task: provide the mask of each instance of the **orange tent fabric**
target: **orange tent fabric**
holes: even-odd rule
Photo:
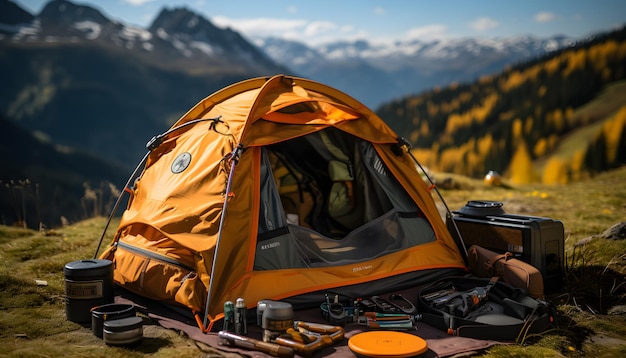
[[[349,96],[335,89],[310,80],[279,75],[269,78],[255,78],[229,86],[205,98],[183,115],[150,151],[143,171],[130,190],[131,196],[112,244],[101,257],[116,261],[114,277],[117,284],[147,297],[184,306],[206,317],[210,323],[208,329],[223,316],[223,303],[242,297],[252,309],[260,299],[284,299],[308,293],[373,282],[409,273],[465,268],[462,256],[439,214],[431,195],[406,150],[399,155],[393,147],[398,145],[398,136],[373,112]],[[260,248],[259,229],[261,213],[263,164],[266,148],[324,130],[329,128],[369,143],[386,169],[405,192],[411,204],[416,206],[433,236],[433,240],[415,245],[407,245],[378,257],[348,260],[347,264],[268,269],[255,268],[255,258]]]

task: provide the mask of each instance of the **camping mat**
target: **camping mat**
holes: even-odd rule
[[[235,353],[251,357],[264,358],[273,356],[260,352],[247,350],[219,344],[218,332],[203,333],[198,327],[194,319],[187,315],[174,311],[169,307],[124,291],[117,290],[115,299],[116,303],[131,303],[136,305],[139,311],[144,313],[161,326],[165,328],[183,332],[190,338],[196,341],[201,342],[219,351]],[[506,344],[508,343],[491,340],[482,340],[453,336],[424,323],[418,321],[415,329],[403,332],[414,334],[426,340],[428,347],[428,351],[419,357],[448,357],[460,354],[466,354],[483,350],[497,344]],[[314,356],[323,357],[332,355],[334,357],[355,357],[348,347],[348,339],[354,335],[369,330],[365,326],[354,323],[348,323],[344,326],[345,332],[345,339],[330,347],[326,347],[315,352]],[[313,308],[294,311],[294,320],[308,322],[328,324],[321,315],[319,308]],[[262,335],[262,328],[256,325],[256,320],[248,319],[248,337],[261,340]],[[384,298],[388,295],[379,295]],[[408,298],[412,296],[408,295],[404,296]]]

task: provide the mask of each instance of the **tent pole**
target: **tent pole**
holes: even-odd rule
[[[108,219],[104,228],[98,244],[95,251],[93,259],[96,259],[103,240],[106,233],[114,215],[117,210],[123,196],[126,191],[129,187],[131,182],[136,176],[140,168],[146,161],[150,153],[148,151],[144,156],[131,175],[125,185],[123,190],[120,193],[109,215]]]
[[[223,206],[220,219],[217,240],[215,248],[208,288],[203,323],[203,332],[207,325],[208,315],[209,311],[210,299],[212,293],[214,280],[212,279],[216,269],[216,263],[218,255],[219,247],[221,241],[223,228],[228,201],[229,194],[231,190],[231,186],[235,167],[238,163],[244,146],[240,144],[224,159],[229,159],[231,163],[231,168],[228,179],[225,194]]]
[[[220,120],[221,116],[213,118],[204,118],[196,119],[186,122],[163,133],[155,136],[151,138],[146,145],[148,151],[139,163],[135,168],[117,199],[110,213],[106,224],[99,241],[93,258],[96,259],[104,237],[108,228],[125,192],[129,187],[132,180],[136,177],[139,170],[146,162],[151,152],[161,144],[164,137],[181,128],[201,122],[206,121],[212,121],[214,122]]]
[[[445,208],[447,217],[452,219],[452,213],[440,192],[434,182],[430,177],[426,171],[413,154],[410,150],[411,146],[407,140],[403,138],[398,138],[398,145],[400,146],[405,145],[407,148],[407,152],[412,159],[424,174],[432,186],[439,197]],[[468,263],[468,254],[466,246],[459,229],[454,220],[450,220],[454,227],[460,241],[461,242],[456,244],[461,247],[463,251],[463,258],[467,266]]]

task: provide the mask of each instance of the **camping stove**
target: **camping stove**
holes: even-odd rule
[[[263,342],[272,342],[278,337],[286,332],[288,328],[293,328],[293,307],[288,303],[279,301],[263,300],[258,302],[257,309],[257,321],[259,316],[261,319],[261,326],[263,330]]]

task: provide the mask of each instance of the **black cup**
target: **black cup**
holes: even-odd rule
[[[103,338],[103,330],[104,322],[106,321],[132,317],[136,315],[136,306],[129,304],[117,304],[113,303],[95,307],[91,309],[92,320],[91,327],[94,335],[100,338]]]

